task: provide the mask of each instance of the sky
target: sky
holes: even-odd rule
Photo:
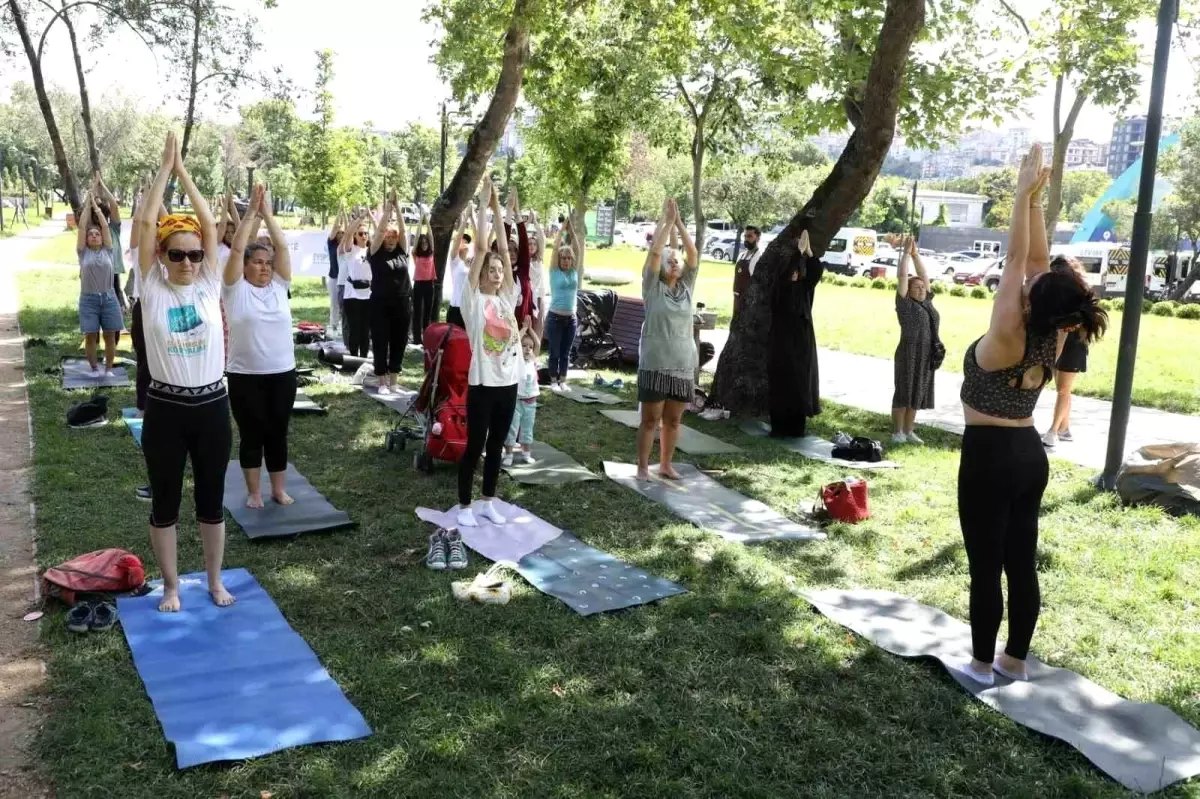
[[[437,30],[420,19],[427,0],[354,0],[346,5],[322,0],[280,0],[275,10],[266,10],[253,0],[226,0],[237,8],[256,9],[262,46],[256,58],[262,69],[277,65],[300,86],[312,87],[318,48],[334,49],[336,117],[339,124],[357,125],[370,121],[376,129],[397,129],[413,119],[437,126],[440,104],[450,94],[430,62]],[[128,33],[116,36],[99,58],[97,54],[84,55],[91,93],[98,96],[117,87],[143,98],[146,110],[154,109],[168,89],[163,80],[168,65],[153,58],[137,38]],[[1168,77],[1167,114],[1182,115],[1187,111],[1196,81],[1195,68],[1178,46],[1174,47]],[[48,79],[70,88],[76,84],[66,32],[59,26],[48,42],[44,70]],[[1053,90],[1049,86],[1026,105],[1024,114],[1000,126],[1031,126],[1039,139],[1050,140]],[[1080,117],[1075,137],[1107,142],[1111,135],[1113,115],[1109,110],[1087,106]],[[1128,113],[1145,113],[1149,92],[1150,63],[1154,44],[1154,25],[1150,21],[1140,26],[1138,39],[1146,62],[1141,97]],[[6,95],[10,83],[28,79],[27,65],[22,57],[6,65],[0,75],[0,93]],[[1025,15],[1033,17],[1045,0],[1019,0],[1013,4]],[[302,117],[311,114],[311,98],[304,97],[298,103]],[[224,111],[221,118],[235,119],[234,111]],[[182,110],[168,103],[167,112],[178,113]],[[243,100],[253,99],[248,91]]]

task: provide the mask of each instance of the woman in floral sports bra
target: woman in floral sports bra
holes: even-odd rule
[[[1040,145],[1035,145],[1021,164],[1010,230],[1010,248],[997,290],[988,331],[966,349],[961,396],[966,424],[962,446],[958,485],[958,509],[970,573],[971,657],[950,662],[952,668],[979,684],[992,685],[995,673],[1012,680],[1028,680],[1025,662],[1040,610],[1036,557],[1040,504],[1048,479],[1048,459],[1031,417],[1041,391],[1051,377],[1061,340],[1070,332],[1091,341],[1103,335],[1109,320],[1085,282],[1077,274],[1051,272],[1041,195],[1049,175]],[[1005,649],[997,658],[995,647],[1004,608],[1000,575],[1007,575],[1009,628]]]
[[[498,252],[489,250],[489,205],[500,236],[504,233],[500,203],[490,179],[485,177],[480,193],[476,227],[476,253],[462,295],[461,309],[472,353],[468,379],[467,410],[467,448],[459,464],[458,484],[459,504],[457,523],[459,527],[477,527],[476,512],[494,524],[504,524],[506,520],[493,504],[503,455],[503,448],[515,410],[522,360],[515,306],[513,275],[507,246],[498,246]],[[472,491],[475,468],[485,451],[481,502],[472,506]]]

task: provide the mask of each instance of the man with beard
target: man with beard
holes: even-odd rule
[[[762,253],[759,244],[761,233],[759,228],[755,226],[747,226],[743,233],[743,249],[736,265],[733,283],[734,311],[735,316],[742,308],[744,303],[743,296],[749,285],[758,261]]]

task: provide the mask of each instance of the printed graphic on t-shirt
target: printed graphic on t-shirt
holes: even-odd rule
[[[167,349],[169,355],[190,357],[202,355],[207,351],[207,342],[206,327],[194,304],[171,307],[167,311],[167,325],[171,335]]]
[[[498,311],[495,303],[484,302],[483,346],[486,352],[496,355],[502,354],[510,343],[515,325],[515,319]]]

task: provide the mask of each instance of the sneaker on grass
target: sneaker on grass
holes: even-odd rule
[[[461,570],[467,568],[468,564],[468,558],[467,549],[462,539],[461,535],[457,530],[446,534],[445,539],[448,548],[447,567],[452,570]]]
[[[94,632],[101,632],[109,629],[114,626],[117,620],[117,611],[114,605],[108,602],[104,602],[96,605],[93,610],[93,615],[90,624],[90,630]]]
[[[77,633],[86,633],[91,629],[94,613],[92,606],[84,602],[80,602],[73,606],[69,611],[66,618],[66,626],[69,631]]]
[[[145,501],[152,501],[152,491],[150,486],[143,486],[136,489],[136,495],[137,499]]]
[[[447,569],[447,549],[446,532],[440,529],[431,534],[429,541],[429,547],[425,562],[427,568],[434,570],[441,571]]]

